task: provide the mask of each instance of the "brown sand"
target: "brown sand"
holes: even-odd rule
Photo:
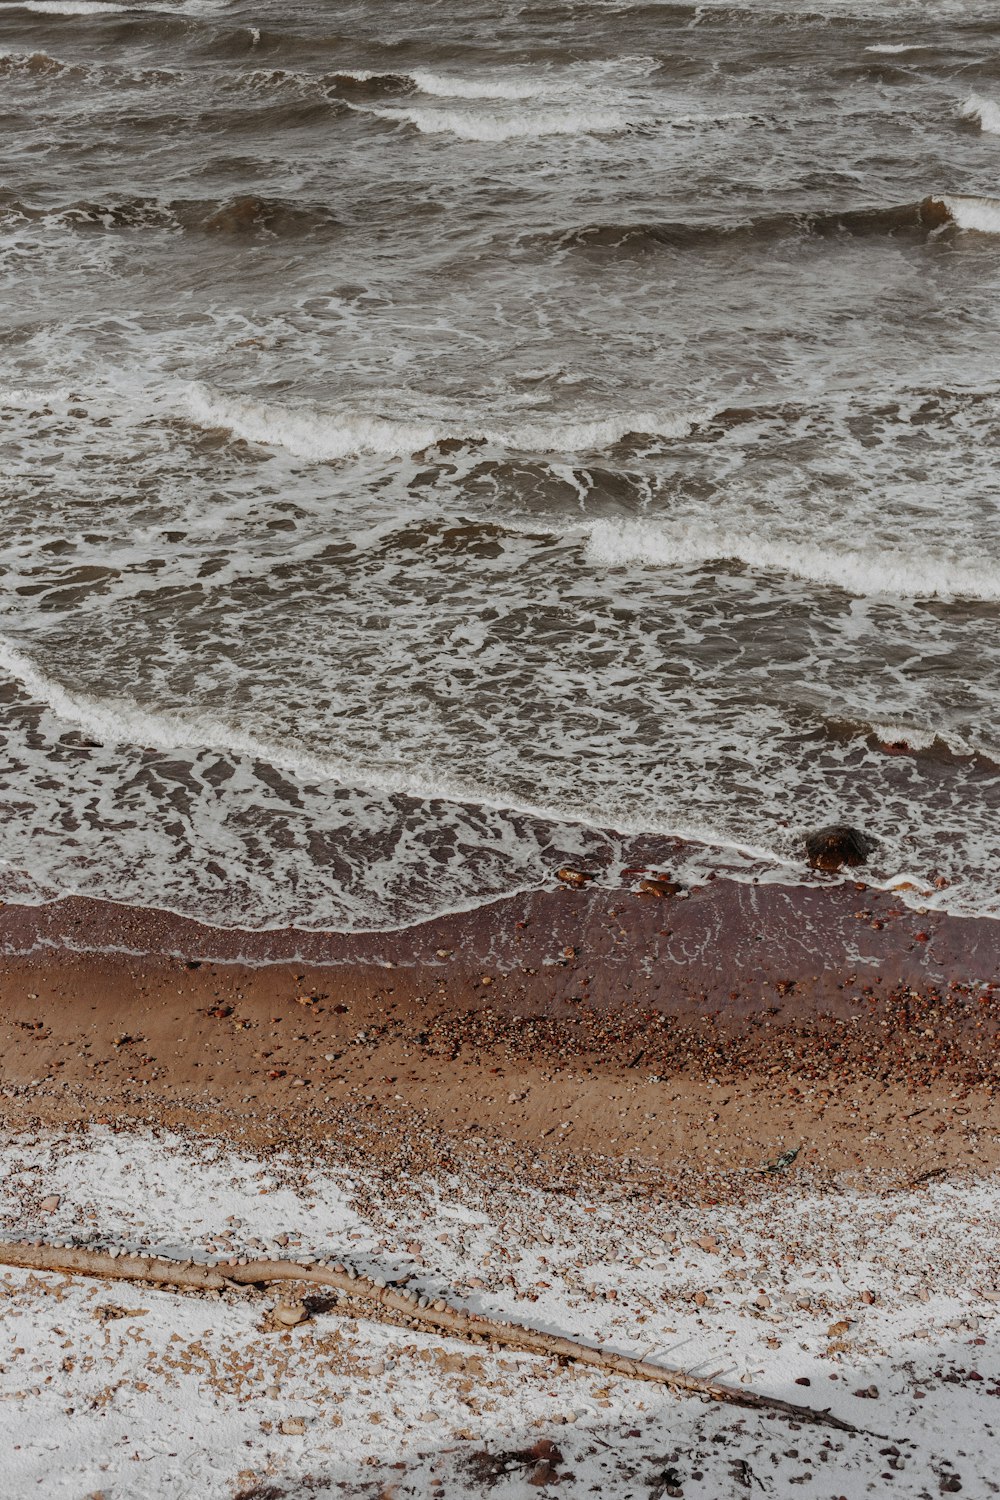
[[[800,1149],[791,1171],[819,1180],[882,1177],[909,1183],[929,1173],[994,1170],[1000,1160],[1000,1131],[995,1110],[1000,925],[918,914],[860,885],[799,889],[739,887],[719,880],[684,899],[644,897],[630,890],[539,893],[395,934],[230,933],[154,913],[77,900],[0,912],[3,1067],[0,1106],[10,1128],[105,1121],[116,1126],[185,1126],[262,1146],[323,1143],[343,1159],[414,1171],[487,1160],[494,1171],[567,1186],[582,1173],[637,1192],[741,1195],[781,1151]]]

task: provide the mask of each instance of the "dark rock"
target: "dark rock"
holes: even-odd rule
[[[811,868],[832,872],[838,871],[846,865],[852,867],[865,864],[868,858],[877,848],[877,841],[861,831],[847,825],[830,825],[807,835],[804,848]]]

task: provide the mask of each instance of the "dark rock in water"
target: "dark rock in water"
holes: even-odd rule
[[[864,864],[877,847],[877,841],[865,833],[847,825],[830,825],[807,835],[805,845],[808,862],[812,868],[830,872],[837,872],[846,865],[852,867]]]

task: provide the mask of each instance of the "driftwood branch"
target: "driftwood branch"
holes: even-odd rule
[[[416,1294],[349,1273],[342,1268],[263,1259],[240,1265],[211,1266],[201,1263],[133,1254],[115,1254],[78,1248],[62,1248],[42,1243],[0,1242],[0,1264],[181,1288],[220,1290],[237,1285],[257,1286],[291,1281],[331,1289],[364,1302],[375,1314],[382,1309],[419,1327],[469,1339],[486,1340],[496,1345],[573,1361],[632,1378],[663,1384],[677,1391],[852,1433],[858,1429],[824,1409],[816,1409],[698,1377],[642,1359],[632,1359],[572,1339],[449,1306],[439,1300],[421,1307]]]

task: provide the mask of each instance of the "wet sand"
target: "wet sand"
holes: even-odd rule
[[[916,912],[859,882],[810,888],[752,887],[719,880],[686,894],[660,898],[631,889],[553,889],[392,934],[244,933],[208,928],[159,913],[79,900],[1,911],[3,1112],[10,1127],[86,1124],[183,1126],[260,1146],[324,1143],[342,1158],[391,1169],[438,1170],[488,1159],[495,1172],[563,1184],[600,1177],[643,1193],[743,1196],[781,1152],[799,1152],[787,1171],[823,1179],[916,1181],[929,1173],[993,1170],[1000,1160],[994,1097],[1000,1005],[1000,924]]]

